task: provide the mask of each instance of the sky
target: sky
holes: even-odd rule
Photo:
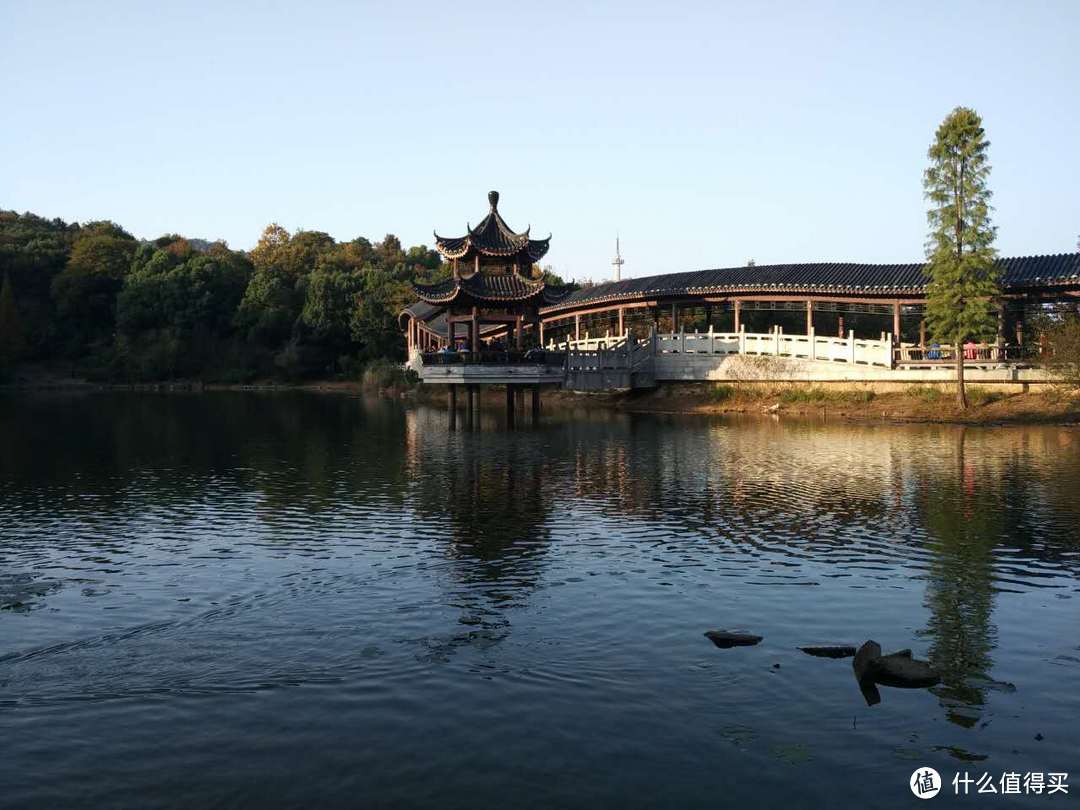
[[[543,2],[145,2],[0,0],[0,207],[77,221],[112,219],[142,239],[174,232],[250,249],[267,223],[326,231],[339,240],[396,234],[405,245],[432,244],[432,232],[457,237],[487,214],[487,190],[501,192],[500,211],[512,227],[553,238],[546,262],[566,278],[601,280],[610,277],[616,234],[621,237],[625,277],[734,265],[816,261],[908,262],[921,260],[927,230],[921,180],[934,130],[954,106],[967,105],[981,113],[989,138],[999,252],[1006,257],[1077,250],[1080,222],[1080,0],[1009,2]]]

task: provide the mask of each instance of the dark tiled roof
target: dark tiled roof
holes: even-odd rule
[[[545,295],[545,282],[541,280],[528,280],[515,273],[501,274],[491,274],[480,272],[466,278],[447,280],[434,285],[413,284],[414,289],[423,302],[434,305],[446,305],[462,294],[477,301],[497,303],[525,301],[541,295],[546,302],[554,303],[563,297],[559,294],[562,288],[554,289],[550,295]]]
[[[773,292],[782,293],[846,294],[871,295],[924,294],[928,282],[923,263],[901,264],[809,263],[799,264],[751,266],[705,270],[652,276],[606,283],[578,290],[550,309],[572,308],[585,304],[663,296],[686,296],[735,293],[758,294]],[[1002,288],[1011,291],[1063,285],[1080,290],[1080,253],[999,259]]]
[[[489,194],[490,210],[487,216],[474,228],[469,227],[466,236],[450,238],[435,234],[436,247],[442,255],[449,259],[462,258],[474,251],[486,256],[499,257],[511,257],[520,255],[532,262],[539,261],[548,251],[551,236],[541,240],[530,239],[529,229],[519,234],[513,231],[502,218],[497,209],[499,197],[498,192],[492,190]]]

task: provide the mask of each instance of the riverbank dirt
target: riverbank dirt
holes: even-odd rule
[[[1075,392],[1048,386],[1027,391],[968,385],[969,408],[965,411],[958,408],[954,387],[914,385],[882,391],[861,387],[826,386],[809,384],[778,386],[692,383],[663,385],[649,392],[577,396],[598,399],[597,403],[627,411],[709,414],[739,413],[817,415],[862,421],[873,420],[978,424],[1080,422],[1080,396]]]
[[[1022,386],[968,386],[969,408],[965,411],[958,408],[953,385],[868,386],[857,384],[822,384],[706,383],[666,383],[653,390],[586,393],[546,389],[543,394],[544,408],[567,406],[638,412],[709,415],[734,414],[793,415],[865,421],[996,424],[1080,423],[1080,392],[1043,384],[1024,391]],[[323,380],[292,384],[271,380],[239,385],[204,384],[196,381],[106,385],[37,370],[0,389],[11,390],[75,389],[79,390],[202,391],[239,390],[279,391],[298,390],[333,393],[375,393],[405,401],[436,406],[447,403],[445,386],[402,386],[373,391],[351,380]],[[500,386],[482,391],[484,407],[504,406],[505,392]]]

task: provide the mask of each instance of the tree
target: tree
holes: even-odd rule
[[[926,246],[930,279],[926,307],[927,323],[934,339],[955,344],[957,384],[957,401],[961,410],[967,407],[963,361],[963,343],[970,339],[986,337],[994,332],[996,325],[995,300],[1000,294],[994,242],[996,229],[990,222],[990,191],[987,185],[990,168],[987,155],[989,145],[979,115],[972,109],[957,106],[943,121],[928,152],[930,164],[924,175],[924,195],[931,203],[928,218],[930,233]]]
[[[1057,322],[1047,328],[1044,333],[1047,339],[1051,352],[1048,364],[1066,387],[1080,390],[1080,316],[1069,312]]]
[[[2,288],[0,288],[0,370],[13,365],[21,356],[25,346],[23,333],[16,304],[14,290],[9,274],[5,273]]]

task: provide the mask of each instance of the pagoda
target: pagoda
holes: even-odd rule
[[[456,346],[458,325],[463,325],[469,348],[475,352],[480,348],[481,337],[495,339],[505,334],[507,346],[514,345],[520,350],[524,348],[524,325],[531,324],[535,343],[540,341],[540,308],[561,301],[569,292],[564,288],[547,285],[541,273],[534,270],[534,266],[548,251],[551,237],[533,240],[528,227],[523,233],[514,232],[498,211],[499,192],[489,191],[489,212],[475,228],[468,225],[464,237],[444,237],[434,233],[437,251],[451,264],[452,278],[432,285],[414,284],[413,288],[422,301],[443,311],[446,317],[449,346]]]

